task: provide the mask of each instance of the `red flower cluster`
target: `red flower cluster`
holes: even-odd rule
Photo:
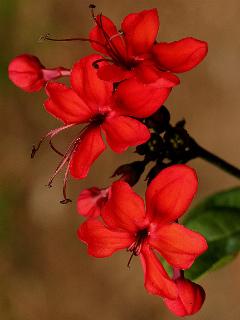
[[[98,214],[101,213],[101,220],[95,217],[88,215],[89,219],[81,225],[78,231],[79,238],[88,245],[88,253],[93,256],[100,258],[110,256],[115,252],[122,249],[127,249],[131,254],[128,264],[129,265],[133,256],[140,256],[144,272],[145,280],[145,287],[148,292],[166,298],[165,302],[170,309],[174,309],[173,305],[178,304],[179,294],[179,284],[170,279],[156,255],[155,250],[173,267],[184,270],[190,268],[196,258],[204,252],[207,248],[206,240],[199,234],[187,229],[176,222],[185,212],[189,206],[197,190],[197,179],[194,170],[184,165],[174,165],[160,172],[147,188],[146,195],[146,210],[144,207],[144,202],[131,188],[128,183],[120,180],[112,184],[111,189],[108,190],[108,194],[100,208],[99,203],[95,202],[95,208],[99,209]],[[88,198],[90,205],[91,199],[96,199],[95,195]],[[82,215],[81,209],[78,210]],[[99,198],[104,199],[101,195]]]
[[[61,160],[49,181],[50,187],[55,176],[66,166],[63,190],[64,199],[61,203],[67,203],[66,188],[68,174],[77,179],[81,179],[86,177],[92,164],[107,147],[101,135],[104,133],[107,143],[114,152],[121,153],[131,146],[137,146],[146,142],[150,137],[149,129],[142,120],[156,112],[166,100],[173,87],[179,84],[179,78],[174,74],[188,71],[200,63],[207,54],[207,43],[193,38],[187,38],[171,43],[158,43],[156,39],[159,27],[159,20],[156,8],[128,15],[123,21],[119,32],[110,19],[102,15],[95,16],[92,5],[91,10],[95,25],[87,40],[99,54],[92,54],[79,60],[70,70],[62,67],[48,69],[44,67],[37,57],[26,54],[17,57],[9,64],[9,77],[15,85],[28,92],[37,91],[44,87],[48,98],[44,104],[46,111],[61,121],[64,125],[47,133],[32,150],[32,158],[44,140],[48,137],[50,147],[61,156]],[[132,176],[133,168],[139,162],[135,161],[129,166],[123,166],[115,174],[123,177],[106,189],[92,188],[82,191],[78,199],[78,212],[88,219],[80,227],[78,233],[80,239],[87,244],[89,254],[98,257],[106,257],[118,250],[125,249],[131,253],[128,266],[133,256],[140,256],[145,276],[145,286],[148,292],[162,296],[166,305],[171,311],[180,316],[192,314],[199,310],[204,300],[204,292],[201,287],[181,277],[171,279],[163,267],[156,254],[160,254],[173,268],[181,270],[189,268],[197,257],[207,249],[206,241],[201,235],[185,228],[177,222],[187,209],[197,189],[197,179],[194,171],[185,165],[175,165],[160,172],[146,190],[146,210],[143,201],[129,186],[136,183],[144,168],[140,166],[134,177]],[[59,132],[78,126],[79,131],[64,153],[60,152],[53,144],[53,139]],[[69,75],[70,85],[51,81]]]

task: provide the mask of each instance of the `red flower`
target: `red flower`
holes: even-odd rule
[[[109,196],[109,189],[111,188],[106,188],[100,189],[96,187],[91,187],[93,188],[86,189],[81,192],[78,197],[77,202],[77,209],[79,214],[87,218],[94,218],[99,217],[103,208],[103,207],[107,201]]]
[[[108,57],[107,60],[113,63],[99,68],[99,75],[102,79],[117,82],[127,78],[136,77],[143,82],[148,83],[154,82],[157,80],[172,87],[179,83],[179,79],[170,72],[178,73],[190,70],[200,63],[207,54],[207,43],[190,37],[177,41],[169,43],[157,43],[156,39],[159,27],[159,21],[157,9],[151,9],[127,15],[124,19],[121,26],[121,31],[119,31],[111,20],[103,15],[93,16],[97,25],[91,30],[90,35],[91,44],[94,49]]]
[[[204,302],[205,298],[205,293],[203,288],[199,285],[189,280],[182,278],[178,278],[180,279],[175,280],[178,290],[178,295],[177,299],[173,300],[171,300],[166,298],[165,297],[164,302],[170,311],[174,314],[181,317],[195,314],[196,313],[200,310]]]
[[[153,180],[147,189],[146,194],[146,214],[143,201],[125,181],[118,181],[112,184],[111,193],[102,213],[104,223],[96,219],[89,219],[81,225],[78,231],[79,238],[88,245],[88,253],[93,256],[98,257],[106,257],[111,255],[118,250],[126,248],[132,253],[128,265],[134,255],[140,255],[145,277],[145,286],[148,292],[171,299],[176,299],[178,295],[176,285],[168,276],[154,252],[155,249],[166,259],[169,264],[177,268],[184,269],[189,268],[197,257],[207,249],[207,244],[205,240],[201,235],[186,228],[175,222],[178,218],[184,214],[191,202],[197,190],[197,179],[194,170],[184,165],[174,165],[160,172],[157,177]]]
[[[87,176],[89,169],[92,164],[105,149],[106,147],[101,135],[102,129],[106,136],[106,140],[113,151],[120,153],[124,151],[130,146],[135,146],[144,143],[149,139],[150,135],[148,128],[140,122],[131,117],[143,118],[151,114],[162,105],[163,102],[170,92],[168,88],[158,88],[154,86],[142,84],[133,79],[129,81],[128,86],[124,83],[120,84],[114,94],[112,83],[101,80],[97,75],[97,71],[93,66],[94,62],[99,59],[99,55],[91,55],[82,59],[74,65],[71,75],[71,79],[72,89],[63,84],[52,82],[48,83],[46,90],[49,98],[45,103],[45,107],[48,112],[57,118],[64,122],[65,126],[51,131],[42,139],[37,147],[33,149],[33,156],[45,137],[50,137],[50,145],[54,150],[63,155],[63,158],[49,182],[50,185],[57,173],[68,163],[64,181],[64,191],[69,170],[73,177],[80,179]],[[70,145],[65,154],[58,152],[51,142],[51,139],[60,132],[73,126],[79,125],[84,123],[87,123]],[[66,201],[65,190],[64,192],[64,198]]]
[[[22,55],[18,56],[11,61],[8,68],[9,76],[10,80],[18,87],[25,91],[29,92],[33,92],[38,91],[44,87],[46,83],[50,80],[56,79],[63,76],[70,76],[70,71],[62,67],[55,68],[51,69],[46,69],[41,63],[37,57],[27,54]]]

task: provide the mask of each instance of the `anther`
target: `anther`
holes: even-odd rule
[[[68,198],[64,199],[59,202],[62,204],[67,204],[71,202],[72,202],[72,200]]]
[[[38,40],[37,42],[43,42],[49,38],[50,36],[50,34],[48,33],[44,33],[46,34],[41,35]]]
[[[92,4],[91,5],[90,3],[89,8],[91,11],[91,15],[94,20],[96,20],[96,16],[95,15],[94,10],[96,7],[96,5]]]
[[[33,145],[31,153],[31,159],[33,159],[38,149],[38,148],[35,147],[35,145]]]

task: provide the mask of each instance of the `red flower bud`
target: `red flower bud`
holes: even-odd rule
[[[47,81],[51,80],[56,79],[62,76],[69,75],[69,70],[61,67],[56,68],[52,69],[45,69],[45,68],[37,57],[27,54],[22,55],[18,56],[11,61],[9,65],[8,71],[10,80],[18,87],[25,91],[30,92],[34,92],[38,91],[44,87]]]
[[[167,299],[165,297],[164,301],[169,310],[174,314],[181,317],[195,314],[196,313],[200,310],[204,302],[205,298],[205,293],[203,288],[199,285],[189,280],[182,278],[178,278],[175,282],[177,286],[179,294],[177,299],[173,300]]]
[[[77,202],[77,209],[79,214],[87,218],[93,218],[98,217],[101,213],[102,208],[108,199],[109,192],[109,188],[101,189],[100,189],[96,187],[91,187],[93,188],[86,189],[82,191],[79,195]]]
[[[116,169],[112,176],[113,177],[117,176],[121,176],[120,179],[126,182],[131,186],[133,186],[137,183],[141,176],[144,171],[146,164],[144,161],[134,161],[134,162],[127,164],[122,165]]]

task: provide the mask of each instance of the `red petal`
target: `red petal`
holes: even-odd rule
[[[150,84],[144,84],[136,79],[130,79],[123,82],[119,85],[118,89],[114,95],[115,109],[121,114],[141,118],[147,117],[154,113],[164,102],[167,98],[171,90],[170,88],[161,87],[156,84],[158,83]]]
[[[146,53],[151,49],[156,39],[159,27],[159,19],[157,9],[153,9],[149,10],[145,10],[141,12],[128,15],[123,21],[122,25],[122,29],[124,33],[125,41],[126,41],[129,55],[138,55]]]
[[[206,251],[208,247],[205,238],[198,233],[190,230],[176,223],[171,224],[163,226],[152,223],[150,231],[149,244],[158,250],[162,256],[166,259],[169,264],[177,268],[182,269],[188,269],[193,263],[195,259],[205,251]]]
[[[98,15],[96,18],[97,27],[96,25],[91,31],[89,36],[92,41],[91,44],[92,48],[99,52],[112,57],[113,56],[119,56],[126,57],[126,51],[125,44],[116,27],[112,21],[110,19],[103,15]]]
[[[101,136],[101,131],[99,127],[94,127],[96,128],[91,128],[84,132],[82,139],[73,154],[70,165],[70,171],[72,176],[76,178],[81,179],[86,177],[88,173],[90,168],[93,163],[105,149],[106,147]]]
[[[208,50],[208,46],[206,42],[202,41],[192,38],[185,38],[178,41],[173,42],[169,43],[160,43],[155,45],[153,51],[154,56],[159,64],[161,68],[163,68],[172,72],[178,73],[185,72],[192,69],[202,61],[206,55]]]
[[[146,200],[147,212],[151,219],[157,219],[161,223],[171,222],[176,221],[179,217],[183,215],[188,208],[191,203],[194,196],[197,190],[197,184],[198,186],[197,177],[195,171],[191,168],[185,165],[174,165],[161,171],[153,180],[148,187],[146,193]]]
[[[200,310],[204,302],[205,298],[205,293],[203,288],[199,285],[186,279],[177,279],[176,282],[179,294],[178,298],[176,300],[164,299],[164,302],[170,311],[174,314],[181,317],[195,314],[196,313]]]
[[[95,218],[99,216],[104,205],[108,198],[109,188],[104,189],[100,189],[96,187],[91,187],[93,188],[86,189],[81,192],[78,197],[77,202],[77,209],[79,214],[87,218]]]
[[[102,58],[101,56],[97,55],[91,55],[79,60],[74,66],[71,73],[71,84],[73,88],[94,112],[98,112],[99,107],[109,106],[112,95],[113,87],[111,83],[102,80],[98,77],[96,68],[94,68],[93,63],[98,60]],[[107,63],[101,62],[100,64],[104,66]]]
[[[132,236],[128,233],[123,231],[113,231],[107,227],[101,222],[96,219],[89,219],[79,227],[78,231],[78,235],[79,239],[88,245],[88,251],[89,255],[99,258],[107,257],[111,255],[115,252],[122,249],[127,248],[132,244],[134,240]]]
[[[24,54],[14,58],[10,63],[8,68],[9,78],[16,86],[27,92],[32,92],[39,91],[46,83],[43,78],[42,68],[44,68],[40,61],[37,57],[28,54]]]
[[[111,118],[107,118],[102,126],[106,134],[106,139],[109,145],[113,151],[120,153],[124,151],[131,146],[136,146],[144,143],[150,138],[150,134],[148,128],[139,121],[129,117],[121,116],[116,116]]]
[[[145,283],[145,287],[147,291],[151,294],[157,295],[171,299],[175,299],[178,294],[177,288],[175,284],[169,277],[163,267],[161,263],[151,249],[145,244],[142,248],[140,256],[144,272]]]
[[[157,81],[158,82],[154,85],[158,87],[171,88],[179,84],[180,82],[179,78],[176,76],[168,72],[163,72],[158,69],[151,61],[147,61],[140,63],[135,69],[135,74],[138,78],[140,80],[144,83],[152,83]]]
[[[61,120],[66,124],[81,123],[87,122],[91,118],[92,114],[89,108],[85,103],[74,91],[63,84],[54,82],[49,82],[46,88],[46,92],[49,97],[49,99],[45,101],[44,105],[47,111],[51,114],[57,118]]]
[[[133,72],[129,71],[128,71],[120,66],[118,66],[111,64],[105,65],[103,66],[102,67],[100,63],[100,68],[98,71],[98,75],[100,79],[107,81],[115,82],[119,82],[123,80],[127,79],[133,76]]]
[[[107,225],[115,229],[121,229],[126,230],[133,233],[146,227],[147,221],[146,222],[144,203],[142,198],[133,191],[129,184],[120,180],[113,183],[111,189],[110,196],[102,212],[102,217]]]

